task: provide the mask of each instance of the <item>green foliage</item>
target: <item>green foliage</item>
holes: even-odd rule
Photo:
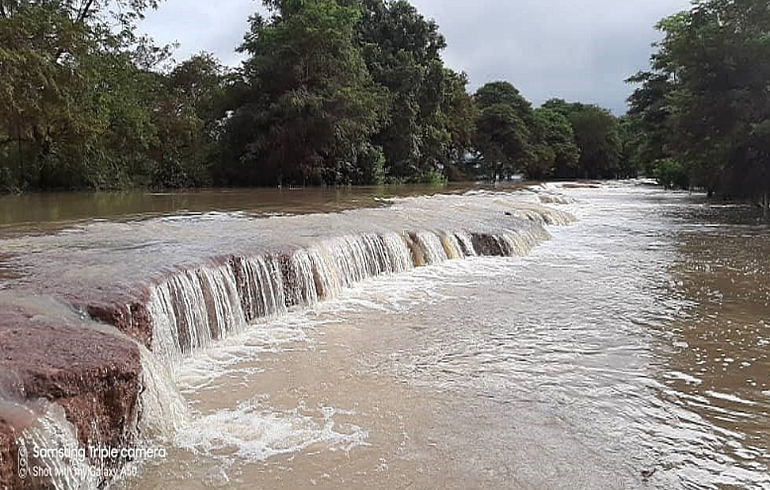
[[[440,54],[447,44],[434,21],[427,20],[407,1],[364,0],[362,17],[358,27],[359,45],[373,80],[387,90],[389,102],[387,123],[373,136],[374,143],[382,147],[385,155],[389,174],[392,179],[408,182],[421,182],[432,179],[446,167],[460,162],[470,147],[475,114],[470,96],[466,93],[467,77],[445,67]]]
[[[475,149],[479,152],[480,168],[480,176],[495,181],[499,179],[507,179],[530,166],[536,161],[537,156],[533,147],[532,123],[534,119],[531,104],[522,97],[517,89],[507,82],[492,82],[481,87],[473,97],[479,111],[476,122]]]
[[[580,156],[580,150],[577,145],[571,123],[564,115],[557,111],[544,107],[535,110],[533,114],[534,120],[536,146],[535,151],[537,158],[525,169],[527,176],[531,179],[544,179],[552,177],[556,174],[565,175],[576,172]]]
[[[531,124],[532,120],[532,106],[511,83],[502,81],[488,83],[478,89],[474,97],[475,102],[480,111],[496,105],[503,105],[511,107],[520,118],[526,123]]]
[[[331,0],[312,2],[286,0],[264,3],[274,14],[268,22],[259,16],[251,17],[251,28],[239,50],[250,55],[241,70],[242,83],[245,87],[245,98],[227,123],[228,169],[225,173],[226,184],[276,185],[289,184],[341,184],[352,179],[360,152],[383,120],[386,95],[372,81],[360,52],[355,45],[355,31],[360,13],[359,9]],[[372,166],[372,151],[368,150],[360,153],[366,165]],[[377,180],[378,171],[364,172]]]
[[[579,159],[576,166],[561,166],[556,168],[555,177],[562,178],[608,179],[622,177],[621,160],[622,145],[619,121],[610,112],[595,105],[589,105],[578,103],[568,103],[559,99],[550,99],[542,107],[557,112],[569,120],[579,152]]]
[[[238,69],[226,70],[211,54],[201,53],[177,65],[170,62],[171,46],[156,46],[150,39],[136,35],[136,23],[147,9],[157,7],[157,0],[0,0],[0,192],[13,192],[34,189],[107,189],[137,186],[182,188],[212,185],[330,185],[400,183],[442,184],[448,180],[507,179],[522,172],[535,179],[563,176],[610,176],[630,174],[625,165],[642,145],[635,140],[617,151],[611,146],[620,139],[614,117],[593,106],[562,103],[563,107],[536,109],[509,82],[495,82],[482,86],[473,97],[467,92],[468,76],[445,67],[441,55],[447,44],[434,21],[426,19],[407,0],[263,0],[270,17],[253,16],[239,51],[247,57]],[[767,135],[767,127],[757,124],[754,135]]]
[[[357,164],[350,175],[346,176],[345,181],[351,184],[358,185],[380,185],[385,183],[386,179],[385,157],[381,148],[375,147],[369,143],[364,143],[358,152],[357,159]]]
[[[169,48],[154,46],[149,39],[136,37],[133,26],[146,9],[157,7],[156,1],[134,0],[77,2],[64,0],[40,2],[26,0],[0,4],[0,169],[5,189],[95,188],[118,188],[136,185],[175,186],[203,185],[207,182],[206,163],[209,159],[211,134],[217,117],[212,101],[221,91],[219,67],[209,56],[196,57],[178,67],[168,76],[155,69],[168,58]]]
[[[629,107],[628,116],[634,127],[636,134],[632,158],[636,160],[636,165],[648,175],[652,175],[655,162],[668,154],[666,147],[668,136],[669,138],[667,123],[671,114],[671,108],[667,100],[667,96],[673,87],[668,75],[648,72],[640,72],[627,80],[628,83],[642,84],[629,98]]]
[[[611,179],[622,177],[621,162],[622,142],[621,138],[620,123],[610,112],[595,105],[589,105],[578,103],[569,103],[559,99],[552,99],[544,103],[543,107],[557,112],[567,118],[571,125],[580,154],[577,166],[557,168],[556,178]]]
[[[767,81],[770,77],[770,13],[765,0],[698,0],[691,9],[662,20],[658,25],[664,37],[652,59],[651,71],[634,77],[630,81],[640,85],[629,100],[630,112],[640,118],[646,138],[642,147],[643,160],[647,163],[670,157],[680,162],[687,171],[692,185],[734,196],[753,197],[759,200],[770,190],[770,142],[767,131],[767,122],[770,117],[770,99],[767,95]]]
[[[222,131],[220,121],[224,113],[225,91],[223,83],[226,71],[211,54],[201,53],[180,64],[166,77],[159,78],[159,91],[153,101],[152,122],[156,129],[156,136],[151,145],[150,154],[154,163],[151,180],[152,186],[177,188],[209,185],[211,181],[211,160],[217,149],[218,140]]]
[[[620,178],[634,178],[638,177],[645,167],[640,156],[643,143],[642,142],[645,133],[639,129],[640,123],[638,119],[632,116],[627,115],[619,119],[619,128],[620,146],[618,176]],[[650,172],[646,175],[652,175]]]
[[[688,174],[684,166],[679,162],[671,158],[664,158],[656,161],[653,168],[653,175],[656,180],[667,189],[688,189],[690,184]]]
[[[620,144],[618,120],[607,111],[595,106],[585,106],[574,113],[570,117],[577,144],[580,149],[579,170],[584,178],[617,178],[619,171]]]

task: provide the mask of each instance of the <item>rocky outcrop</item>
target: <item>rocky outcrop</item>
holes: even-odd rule
[[[127,335],[137,340],[149,349],[151,346],[153,330],[151,317],[147,309],[146,293],[142,300],[125,304],[102,302],[96,302],[84,305],[81,308],[86,311],[91,318],[116,327]]]
[[[499,238],[491,234],[486,234],[474,233],[472,236],[472,241],[474,248],[479,255],[488,256],[502,256],[506,254]]]
[[[0,489],[32,488],[43,483],[18,480],[16,440],[29,425],[41,420],[32,409],[43,399],[63,408],[67,427],[74,425],[79,444],[121,447],[132,443],[142,386],[140,353],[136,341],[154,352],[162,362],[204,347],[257,318],[280,314],[288,309],[332,297],[342,288],[379,274],[401,272],[447,259],[480,255],[521,255],[534,243],[545,239],[543,225],[570,222],[568,215],[536,206],[526,194],[509,195],[485,193],[405,200],[396,206],[337,213],[252,219],[245,216],[192,216],[81,224],[59,232],[0,237],[0,340]],[[102,324],[80,319],[86,315]]]
[[[118,334],[85,325],[54,323],[53,319],[35,317],[17,309],[13,311],[0,311],[0,372],[4,373],[0,380],[0,489],[45,488],[50,483],[32,478],[20,479],[18,475],[18,448],[15,443],[28,425],[36,421],[17,407],[33,406],[43,400],[54,402],[63,408],[68,421],[76,427],[78,441],[82,447],[94,446],[121,447],[131,444],[136,423],[141,377],[140,353],[136,344]],[[118,467],[123,461],[106,460],[101,462],[90,461],[98,466]]]

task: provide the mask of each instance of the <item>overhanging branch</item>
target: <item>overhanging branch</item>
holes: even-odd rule
[[[92,6],[94,2],[94,0],[88,0],[84,6],[83,6],[76,19],[76,23],[80,23],[84,21],[88,15]]]

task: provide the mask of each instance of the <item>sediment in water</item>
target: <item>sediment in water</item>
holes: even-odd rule
[[[171,369],[180,358],[240,331],[255,319],[283,314],[290,308],[307,306],[335,296],[344,288],[378,275],[404,272],[412,268],[459,258],[478,256],[522,256],[549,236],[543,225],[571,221],[568,215],[536,206],[521,205],[495,231],[459,230],[372,231],[320,238],[307,246],[293,245],[257,253],[222,255],[167,271],[143,284],[132,283],[130,292],[114,288],[101,295],[93,291],[65,296],[66,301],[90,317],[122,331],[101,330],[71,317],[53,317],[12,302],[0,303],[0,398],[0,488],[77,488],[82,482],[19,478],[19,440],[29,441],[32,433],[52,444],[65,445],[119,447],[135,444],[141,428],[154,431],[162,425],[147,419],[154,417],[177,417],[185,409],[177,404],[160,401],[168,387],[158,388],[157,362]],[[125,461],[89,461],[88,465],[120,467]],[[150,364],[141,353],[145,346],[157,357]],[[48,433],[57,419],[63,429],[54,434]],[[106,482],[106,477],[85,483],[93,487]]]

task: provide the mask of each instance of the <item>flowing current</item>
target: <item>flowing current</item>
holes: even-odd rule
[[[146,443],[166,448],[167,456],[135,463],[112,487],[120,489],[383,488],[590,489],[770,489],[770,230],[750,208],[713,205],[698,197],[624,183],[588,187],[549,185],[539,199],[556,210],[547,218],[550,241],[533,229],[509,230],[492,241],[457,229],[399,233],[385,230],[315,239],[287,254],[238,255],[224,262],[175,272],[150,287],[148,309],[155,326],[153,353],[142,361],[151,386],[144,396]],[[515,213],[526,220],[543,220],[543,215],[522,205]],[[394,212],[414,204],[396,200]],[[562,212],[572,213],[578,220],[569,225]]]

